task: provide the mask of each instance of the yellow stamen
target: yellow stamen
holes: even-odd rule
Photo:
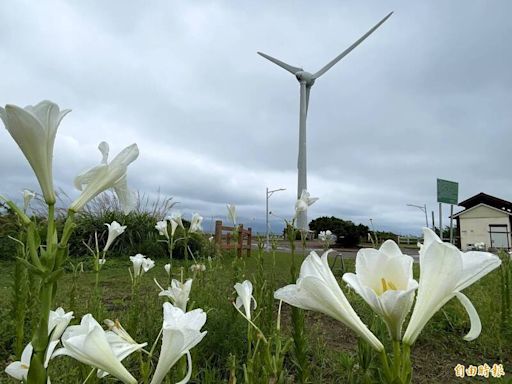
[[[381,278],[382,289],[383,293],[387,291],[388,290],[386,280],[383,278]]]
[[[390,281],[386,281],[385,278],[381,278],[382,292],[383,293],[389,290],[397,290],[396,286],[391,282]]]

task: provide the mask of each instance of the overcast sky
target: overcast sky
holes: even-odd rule
[[[315,83],[311,95],[308,118],[308,190],[321,199],[310,208],[308,218],[331,215],[368,225],[371,217],[377,229],[416,235],[425,221],[422,212],[405,204],[427,204],[428,212],[436,211],[436,177],[459,182],[459,201],[482,191],[512,201],[510,154],[512,118],[512,56],[510,43],[512,3],[508,1],[332,1],[313,2],[307,1],[1,1],[0,6],[0,105],[13,104],[24,106],[48,99],[73,110],[62,122],[55,145],[54,170],[56,186],[76,196],[71,183],[76,174],[100,162],[99,141],[109,141],[112,155],[136,141],[141,155],[129,168],[129,186],[145,193],[172,196],[186,215],[196,210],[205,217],[207,230],[212,217],[225,218],[225,203],[235,203],[244,224],[264,231],[266,187],[288,189],[271,197],[270,208],[278,217],[291,217],[296,196],[298,136],[299,84],[292,75],[256,54],[258,50],[314,73],[391,11],[396,13],[378,30]],[[24,187],[40,191],[27,162],[5,129],[0,129],[0,192],[16,198]],[[281,219],[270,217],[272,229],[279,230]]]

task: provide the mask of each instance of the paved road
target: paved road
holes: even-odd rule
[[[332,254],[341,253],[344,258],[348,258],[355,259],[358,249],[340,249],[338,248],[333,250]],[[419,261],[419,257],[418,250],[412,249],[402,249],[402,252],[407,255],[414,257],[415,262]],[[290,252],[290,248],[283,245],[277,247],[278,251],[283,252]],[[320,255],[323,251],[322,249],[314,248],[307,248],[308,253],[311,251],[315,251]],[[302,252],[302,247],[297,247],[295,251],[299,254],[303,253]]]

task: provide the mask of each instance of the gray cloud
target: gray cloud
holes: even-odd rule
[[[186,213],[196,210],[210,217],[224,217],[225,202],[237,203],[244,221],[262,230],[266,186],[288,188],[271,198],[272,210],[279,216],[290,217],[295,197],[299,91],[297,82],[291,75],[255,54],[260,50],[312,72],[321,68],[391,10],[396,13],[373,35],[325,75],[313,86],[308,121],[309,190],[321,199],[312,207],[308,216],[333,215],[368,224],[371,217],[377,228],[416,234],[425,221],[419,210],[404,206],[408,203],[425,204],[437,214],[435,183],[437,177],[459,181],[461,200],[481,191],[512,200],[512,187],[508,180],[512,90],[511,57],[508,41],[512,28],[508,20],[512,6],[504,1],[487,4],[462,1],[417,3],[404,1],[352,3],[324,2],[313,5],[309,2],[166,2],[88,2],[41,1],[0,3],[0,65],[2,69],[0,103],[31,104],[48,98],[74,110],[62,123],[56,145],[54,173],[57,185],[73,196],[72,179],[78,172],[99,162],[98,143],[103,140],[110,142],[113,154],[135,141],[139,144],[141,156],[130,168],[130,185],[142,191],[172,195]],[[1,192],[15,196],[23,187],[37,188],[28,166],[6,131],[0,130]],[[272,229],[279,226],[279,219],[272,219]]]

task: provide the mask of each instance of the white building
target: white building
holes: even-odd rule
[[[457,222],[457,228],[459,245],[462,251],[477,249],[483,242],[483,248],[487,249],[491,248],[500,249],[510,249],[512,245],[511,231],[512,223],[512,203],[483,193],[480,193],[458,204],[466,209],[453,215]]]

